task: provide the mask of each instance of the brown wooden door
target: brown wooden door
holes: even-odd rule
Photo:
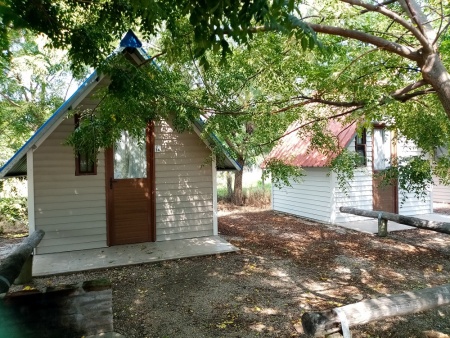
[[[393,137],[392,132],[380,127],[375,127],[373,131],[373,158],[372,162],[373,166],[373,173],[374,173],[372,182],[373,188],[373,210],[397,213],[398,211],[398,192],[397,183],[395,180],[388,185],[381,185],[381,178],[376,175],[381,173],[389,167],[391,161],[396,155],[396,148],[393,142]]]
[[[137,141],[126,132],[122,133],[121,138],[112,149],[106,150],[106,180],[108,227],[108,246],[116,245],[155,241],[154,187],[153,152],[153,129],[150,125],[145,131],[145,141]]]

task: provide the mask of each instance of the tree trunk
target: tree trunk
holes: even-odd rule
[[[31,254],[34,248],[39,244],[43,237],[45,233],[41,230],[37,230],[28,237],[5,259],[1,262],[0,267],[0,294],[8,291],[10,286],[19,275],[21,271],[23,265],[28,258]]]
[[[432,86],[435,91],[448,117],[450,118],[450,75],[444,64],[442,62],[438,53],[434,53],[432,54],[424,55],[422,64],[418,64],[421,68],[421,72],[424,80]]]
[[[367,300],[322,312],[311,312],[303,314],[302,319],[302,325],[305,333],[316,337],[334,333],[343,330],[348,329],[353,326],[365,324],[374,321],[395,316],[401,316],[428,310],[445,305],[450,304],[450,283],[442,286],[413,291],[397,295]]]
[[[232,197],[233,191],[232,180],[232,176],[230,171],[227,171],[226,174],[227,193],[227,200],[230,201]]]
[[[243,169],[236,171],[235,170],[234,190],[233,194],[232,203],[239,206],[243,205],[243,184],[242,186],[243,177],[244,163],[245,163],[244,159],[238,157],[237,161],[240,166]]]

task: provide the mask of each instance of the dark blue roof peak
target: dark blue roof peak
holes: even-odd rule
[[[142,43],[141,42],[134,33],[131,29],[130,29],[123,38],[120,42],[120,47],[127,48],[127,47],[136,48],[140,48],[142,47]]]

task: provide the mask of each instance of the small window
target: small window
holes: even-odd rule
[[[89,154],[85,153],[78,152],[78,153],[75,159],[75,175],[77,176],[88,175],[95,175],[97,174],[97,170],[96,159],[92,158]],[[79,127],[80,118],[78,114],[75,114],[75,129]]]
[[[367,165],[366,146],[366,130],[364,129],[360,135],[357,134],[355,138],[355,150],[360,156],[360,161],[358,165],[359,166],[365,166]]]

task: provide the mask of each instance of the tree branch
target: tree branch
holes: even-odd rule
[[[293,15],[289,15],[292,25],[301,29],[305,29],[303,27],[299,27],[298,21],[300,21],[309,27],[309,28],[317,33],[321,33],[353,39],[373,45],[392,53],[396,54],[413,61],[418,62],[420,59],[420,53],[411,47],[406,46],[363,32],[339,27],[305,22]],[[260,33],[270,31],[278,31],[278,27],[266,26],[257,26],[248,28],[248,32],[253,33]],[[215,34],[222,35],[232,35],[233,29],[226,27],[224,28],[220,28],[215,31]]]
[[[427,85],[427,82],[423,79],[419,81],[409,85],[401,89],[397,90],[390,95],[395,98],[397,97],[400,97],[405,94],[411,91],[421,87]]]
[[[413,92],[414,93],[405,94],[394,98],[397,100],[401,102],[405,102],[415,97],[437,92],[432,88],[429,88],[424,90]]]
[[[9,97],[0,91],[0,95],[12,105],[15,107],[20,107],[20,105],[15,102]]]
[[[382,6],[373,5],[368,3],[363,2],[359,0],[340,0],[343,2],[353,5],[362,7],[368,10],[373,12],[377,12],[385,16],[390,18],[405,28],[413,34],[418,40],[424,49],[431,53],[431,48],[430,43],[420,29],[418,29],[410,24],[410,23],[394,12],[393,12]]]
[[[261,147],[266,145],[271,144],[307,126],[317,122],[328,120],[341,117],[347,115],[348,115],[364,107],[365,106],[358,106],[353,109],[337,114],[330,116],[317,118],[305,123],[294,129],[286,133],[281,136],[264,143],[260,144]]]
[[[354,59],[340,71],[336,78],[337,79],[349,68],[357,61],[368,54],[373,52],[378,51],[378,48],[372,48],[374,49],[369,50],[358,56]]]
[[[436,37],[434,41],[433,40],[433,44],[435,44],[441,35],[445,33],[445,31],[449,28],[450,24],[450,18],[449,20],[446,24],[442,30],[438,31],[438,34],[437,32]],[[441,23],[442,25],[442,20]]]
[[[376,5],[374,6],[379,7],[384,6],[397,2],[397,0],[390,0],[383,2]],[[364,14],[370,11],[370,10],[365,9],[367,10],[363,10],[362,9],[361,14]]]
[[[361,41],[366,43],[371,44],[389,52],[396,54],[413,61],[418,62],[420,57],[419,53],[410,47],[404,46],[398,43],[393,42],[376,36],[359,31],[353,30],[332,26],[308,23],[309,27],[316,32],[344,37]]]
[[[425,51],[429,53],[433,53],[434,46],[433,41],[435,41],[436,33],[434,29],[430,24],[427,17],[423,12],[419,4],[414,0],[398,0],[399,4],[400,4],[404,11],[409,17],[412,21],[417,23],[417,25],[423,33],[422,33],[427,42],[425,46],[423,43]],[[427,44],[428,48],[425,48]]]
[[[148,59],[147,59],[138,66],[139,67],[141,67],[153,61],[160,56],[164,55],[165,53],[166,55],[166,51],[162,51],[162,52],[157,54],[153,56]]]

